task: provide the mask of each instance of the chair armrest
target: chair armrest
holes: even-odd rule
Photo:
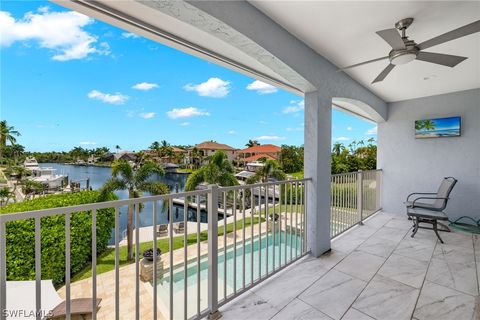
[[[429,195],[438,194],[436,193],[431,193],[433,192],[427,193],[423,192],[421,193],[412,193],[408,195],[406,201],[409,201],[409,198],[414,195]]]
[[[447,200],[450,198],[434,197],[419,197],[415,199],[412,204],[412,208],[415,208],[416,207],[415,204],[417,200],[425,200],[423,199],[430,200]]]

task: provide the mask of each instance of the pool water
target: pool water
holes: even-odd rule
[[[291,254],[295,260],[296,255],[301,256],[301,237],[294,234],[290,237],[290,232],[281,232],[277,230],[275,237],[275,243],[273,243],[274,238],[272,233],[262,235],[260,240],[257,235],[252,243],[250,239],[245,240],[245,262],[244,258],[242,241],[237,241],[235,261],[235,252],[233,244],[228,248],[225,257],[223,247],[218,254],[218,297],[221,301],[225,296],[225,271],[224,267],[226,258],[226,292],[228,296],[234,292],[235,282],[237,292],[243,288],[243,263],[245,263],[245,285],[248,286],[252,281],[257,281],[260,273],[264,277],[267,272],[267,254],[268,256],[268,272],[272,272],[274,264],[276,269],[285,263],[285,249],[287,254],[287,262],[291,261]],[[184,275],[184,264],[174,268],[173,281],[173,319],[184,319],[184,286],[185,282]],[[197,259],[192,259],[187,264],[187,316],[191,317],[197,314],[197,270]],[[157,280],[158,307],[168,319],[170,281],[169,272],[165,271],[163,278]],[[200,310],[207,309],[208,281],[208,259],[206,255],[200,258]],[[190,246],[189,250],[196,250],[196,246]],[[236,265],[236,277],[234,273],[234,261]],[[252,271],[252,257],[253,259],[253,274]],[[261,260],[261,269],[258,267]],[[273,255],[275,250],[275,261]]]

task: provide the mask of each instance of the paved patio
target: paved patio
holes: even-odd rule
[[[433,231],[420,229],[413,240],[410,235],[411,222],[406,219],[405,215],[396,215],[382,212],[375,215],[365,222],[365,226],[358,226],[333,241],[331,252],[318,259],[307,257],[221,308],[223,319],[340,319],[348,320],[395,319],[453,319],[457,320],[480,319],[478,307],[478,262],[480,262],[480,237],[460,233],[441,233],[445,244],[438,242]]]

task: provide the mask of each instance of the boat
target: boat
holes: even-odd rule
[[[47,167],[38,167],[32,170],[33,176],[31,180],[38,182],[44,185],[49,189],[57,189],[68,185],[68,176],[60,174],[60,175],[55,174],[56,169],[51,168]]]
[[[39,165],[35,157],[27,157],[24,162],[24,167],[29,170],[37,169],[39,166]]]

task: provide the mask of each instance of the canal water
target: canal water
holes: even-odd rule
[[[95,190],[101,188],[106,181],[111,178],[111,167],[83,166],[79,166],[66,164],[50,163],[40,163],[40,167],[51,167],[56,169],[56,174],[63,174],[68,175],[70,181],[81,181],[81,186],[85,187],[86,183],[85,179],[89,178],[90,186]],[[163,176],[155,175],[151,178],[155,181],[159,181],[165,183],[169,188],[172,193],[177,191],[177,187],[179,192],[184,191],[185,183],[188,177],[188,174],[176,173],[167,173]],[[153,222],[153,203],[147,203],[143,208],[139,215],[139,226],[142,227],[152,226]],[[169,222],[168,206],[159,201],[157,208],[157,224],[164,224]],[[121,207],[119,216],[120,228],[121,235],[125,236],[127,225],[127,207]],[[184,221],[184,208],[180,205],[174,205],[173,212],[173,222]],[[187,221],[197,221],[196,213],[196,209],[188,209]],[[119,199],[128,199],[128,193],[125,189],[115,192]],[[207,222],[207,213],[202,210],[200,220],[205,223]],[[109,244],[114,244],[114,234],[112,229],[112,236]],[[144,193],[143,196],[148,196],[148,193]],[[219,214],[219,219],[223,218]]]

